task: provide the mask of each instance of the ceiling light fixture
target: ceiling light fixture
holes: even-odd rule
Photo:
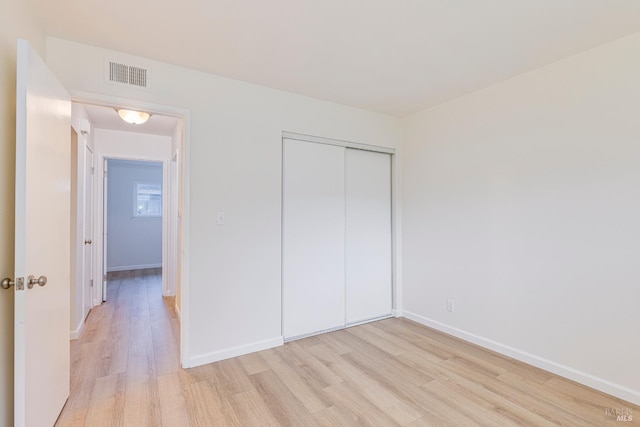
[[[151,114],[150,113],[132,110],[122,109],[117,109],[118,114],[121,119],[126,122],[132,124],[142,124],[146,122],[150,118]]]

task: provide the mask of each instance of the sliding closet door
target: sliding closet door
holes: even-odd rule
[[[345,268],[344,264],[345,242],[345,148],[341,147],[284,139],[283,215],[283,332],[285,339],[345,325]]]
[[[392,308],[391,185],[391,158],[389,154],[351,149],[346,149],[346,156],[346,320],[347,324],[353,323],[389,315]]]

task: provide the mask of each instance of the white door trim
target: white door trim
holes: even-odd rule
[[[94,306],[100,305],[107,300],[107,256],[108,240],[107,236],[108,210],[108,169],[107,160],[96,151],[99,164],[96,170],[100,179],[97,184],[98,192],[93,202],[98,204],[99,208],[94,221],[95,226],[99,233],[96,237],[96,252],[100,261],[97,265],[97,276],[100,277],[100,286],[94,291],[95,295]]]
[[[190,284],[189,278],[190,274],[189,254],[190,232],[190,201],[189,197],[190,193],[190,110],[178,107],[157,104],[136,100],[80,91],[69,91],[73,102],[106,106],[115,108],[120,107],[137,108],[153,113],[167,115],[182,119],[182,141],[180,145],[181,175],[178,180],[179,184],[178,194],[182,194],[183,205],[181,210],[182,232],[182,238],[181,267],[180,283],[181,287],[181,303],[179,309],[181,314],[180,327],[180,354],[181,364],[184,369],[190,367],[190,355],[189,348],[190,336],[189,332]],[[102,193],[98,194],[94,187],[94,197],[97,201],[102,199]],[[102,159],[96,159],[96,165],[102,169]],[[94,283],[101,283],[102,277],[96,276]],[[95,247],[100,248],[101,242],[97,242]],[[96,174],[99,178],[101,171],[96,170]],[[99,230],[98,225],[94,222],[95,230]],[[101,182],[100,178],[96,179],[96,183]],[[99,286],[94,286],[95,290]],[[103,274],[100,270],[99,274]]]
[[[384,153],[391,154],[395,154],[395,148],[371,145],[342,140],[334,139],[284,131],[282,133],[282,138],[316,143],[321,144],[338,146],[348,148]]]
[[[169,220],[170,204],[169,163],[168,156],[160,156],[156,157],[151,155],[142,157],[133,155],[121,154],[114,155],[107,152],[97,152],[98,162],[97,174],[102,178],[98,184],[99,197],[95,198],[99,205],[100,211],[103,214],[97,216],[98,225],[97,229],[101,230],[99,243],[96,247],[100,259],[103,260],[98,267],[100,270],[99,276],[103,277],[107,272],[106,265],[106,246],[107,240],[104,236],[106,231],[108,198],[105,189],[107,187],[105,174],[106,164],[105,162],[109,160],[123,160],[159,163],[162,165],[162,184],[163,188],[162,219],[162,258],[161,262],[162,266],[162,292],[163,296],[171,296],[175,295],[175,284],[169,284],[169,275],[167,274],[169,261]],[[97,305],[107,300],[105,287],[100,285],[98,292]],[[107,176],[111,172],[107,171]]]

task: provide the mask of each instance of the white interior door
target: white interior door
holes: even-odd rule
[[[70,357],[69,351],[70,287],[70,150],[69,136],[71,107],[69,96],[41,59],[24,40],[18,40],[17,64],[15,241],[15,426],[50,426],[54,424],[69,394]],[[36,285],[29,289],[29,276],[47,276],[48,280],[44,287]],[[20,285],[20,278],[24,279],[24,286]]]
[[[170,191],[168,200],[169,204],[169,236],[168,277],[168,283],[169,295],[176,295],[177,291],[178,275],[178,262],[179,258],[178,243],[178,155],[176,152],[170,161],[170,176],[169,181]]]
[[[346,188],[346,324],[354,323],[381,317],[391,314],[392,304],[392,266],[391,193],[391,155],[384,153],[351,149],[347,149],[345,162]]]
[[[83,318],[86,318],[93,305],[93,292],[94,270],[93,243],[94,239],[93,232],[93,222],[94,214],[93,210],[94,202],[93,198],[94,190],[94,156],[93,151],[89,147],[85,145],[85,152],[84,156],[85,162],[84,168],[85,182],[84,209],[84,238],[83,261]]]
[[[344,158],[344,147],[310,143],[284,139],[283,215],[283,334],[286,339],[333,328],[344,326],[344,229],[345,225]]]

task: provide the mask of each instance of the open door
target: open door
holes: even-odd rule
[[[17,55],[16,167],[15,222],[15,277],[12,283],[15,293],[15,426],[50,426],[54,424],[62,409],[69,394],[70,370],[69,322],[70,314],[70,152],[69,135],[71,108],[69,95],[48,68],[44,62],[25,40],[19,40]]]
[[[94,156],[93,151],[86,144],[84,148],[85,153],[84,157],[85,161],[84,168],[85,179],[84,212],[84,234],[83,257],[83,319],[85,319],[93,306],[94,294],[93,286],[94,278],[93,244],[94,212],[93,208],[94,202],[93,198],[94,190]]]

